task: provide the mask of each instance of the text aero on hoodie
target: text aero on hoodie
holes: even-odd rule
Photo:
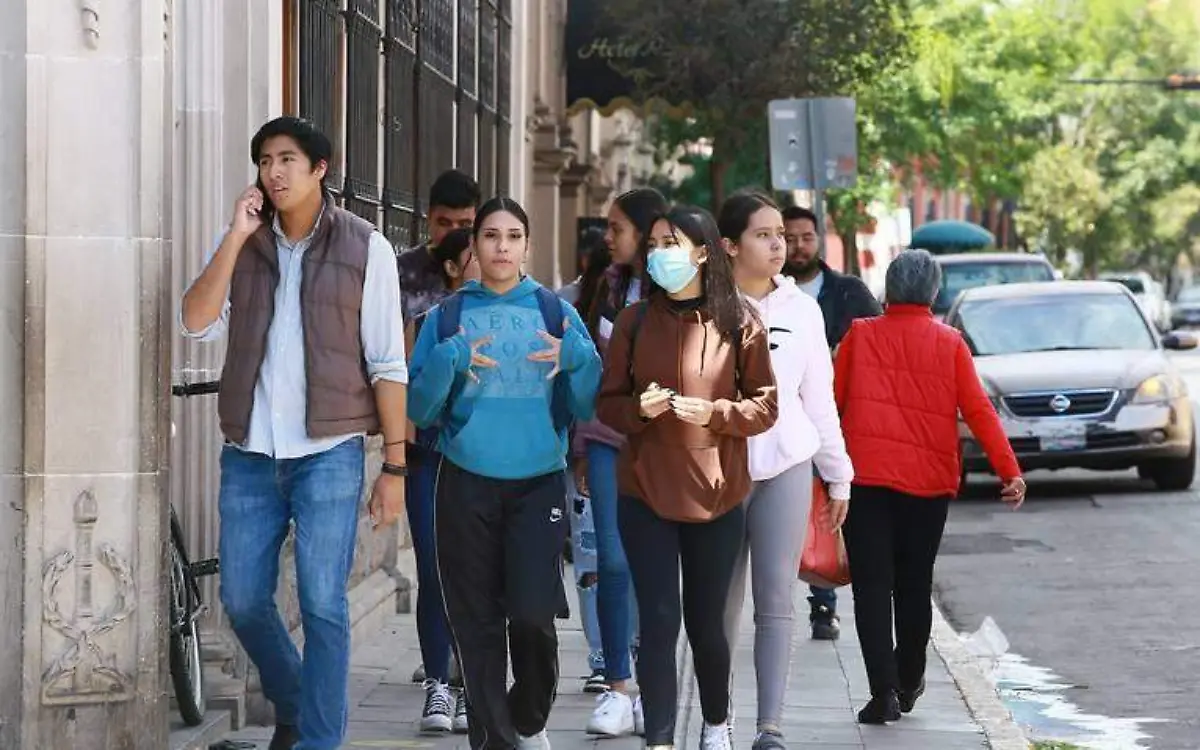
[[[770,479],[811,458],[820,475],[829,485],[830,498],[848,500],[854,472],[841,430],[833,387],[833,365],[826,338],[823,314],[817,302],[784,275],[774,277],[775,289],[761,300],[747,298],[756,309],[768,334],[771,360],[778,387],[778,419],[771,429],[749,439],[749,462],[751,478],[756,482]]]
[[[438,426],[437,447],[450,462],[472,473],[496,479],[525,479],[565,469],[568,433],[554,429],[551,408],[554,381],[547,378],[554,366],[550,363],[530,361],[527,356],[550,346],[537,332],[546,330],[535,292],[541,285],[526,276],[515,288],[500,296],[477,282],[469,282],[458,291],[463,295],[460,324],[466,333],[438,341],[440,306],[432,309],[415,345],[410,366],[408,417],[421,428]],[[570,413],[578,420],[592,417],[601,368],[600,357],[574,307],[562,301],[565,329],[560,352],[560,368],[568,383]],[[470,367],[472,342],[490,336],[492,340],[478,351],[496,361],[496,367]],[[445,411],[453,389],[458,394]],[[467,376],[470,368],[479,382]]]

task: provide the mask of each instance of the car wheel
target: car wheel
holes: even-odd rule
[[[1162,459],[1138,467],[1139,476],[1152,480],[1160,491],[1181,491],[1189,489],[1193,483],[1196,467],[1196,455],[1197,449],[1194,437],[1190,449],[1186,456],[1180,458]]]

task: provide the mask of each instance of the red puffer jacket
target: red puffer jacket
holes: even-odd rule
[[[856,484],[889,488],[908,494],[925,497],[955,496],[958,492],[961,470],[957,424],[959,411],[980,443],[999,477],[1006,482],[1020,475],[1020,469],[997,414],[978,378],[969,348],[958,331],[935,320],[928,308],[914,305],[889,305],[883,317],[856,320],[838,350],[835,366],[835,392],[847,446],[854,467]]]

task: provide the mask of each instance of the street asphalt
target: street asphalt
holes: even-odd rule
[[[1100,750],[1195,750],[1200,747],[1200,575],[1200,497],[1197,492],[1161,493],[1129,471],[1109,474],[1075,471],[1031,473],[1029,499],[1020,513],[1009,512],[995,500],[998,488],[994,478],[974,477],[962,500],[953,507],[936,573],[937,597],[950,623],[961,633],[976,632],[989,615],[1008,641],[1009,655],[993,661],[1005,697],[1031,739],[1061,740]],[[1174,356],[1195,399],[1200,396],[1200,352]]]

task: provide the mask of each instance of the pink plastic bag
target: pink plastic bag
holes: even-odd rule
[[[832,589],[850,584],[850,573],[847,553],[841,530],[829,532],[822,525],[828,514],[829,499],[824,483],[818,478],[814,478],[812,500],[805,539],[799,567],[799,579],[809,584],[822,588]]]

